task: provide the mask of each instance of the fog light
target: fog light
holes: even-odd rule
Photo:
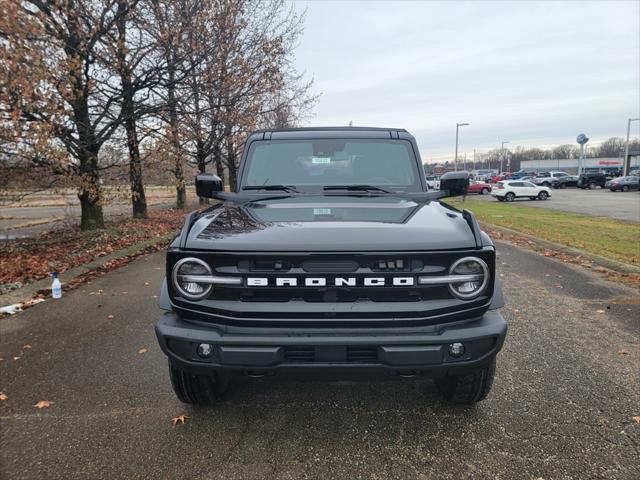
[[[197,350],[197,354],[202,358],[207,359],[213,356],[214,350],[212,345],[204,343],[198,345]]]
[[[449,348],[448,348],[450,356],[457,358],[461,357],[465,352],[465,348],[463,343],[457,342],[449,345]]]

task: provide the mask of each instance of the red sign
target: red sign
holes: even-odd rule
[[[598,162],[599,165],[622,165],[622,162],[620,161],[607,161],[603,160]]]

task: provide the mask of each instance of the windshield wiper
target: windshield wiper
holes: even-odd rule
[[[279,190],[296,193],[301,193],[292,185],[249,185],[247,186],[243,186],[241,190]]]
[[[335,190],[358,191],[364,191],[362,192],[372,191],[386,193],[393,193],[380,187],[375,186],[371,185],[366,185],[334,185],[324,186],[322,189],[326,191],[331,190]]]

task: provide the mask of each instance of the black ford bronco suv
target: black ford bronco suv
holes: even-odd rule
[[[196,178],[197,196],[221,199],[221,203],[189,215],[179,236],[169,246],[160,306],[167,311],[156,325],[156,334],[169,362],[170,378],[177,397],[185,403],[211,404],[221,396],[234,374],[261,376],[288,369],[307,370],[310,375],[321,369],[381,370],[401,377],[431,376],[447,400],[468,405],[484,399],[492,386],[496,357],[504,342],[507,326],[497,309],[503,306],[500,280],[495,273],[496,248],[469,211],[460,211],[437,199],[465,194],[469,183],[467,174],[452,172],[442,177],[439,191],[429,192],[415,139],[406,130],[344,127],[257,131],[249,137],[243,151],[236,192],[225,192],[220,177],[206,173]]]

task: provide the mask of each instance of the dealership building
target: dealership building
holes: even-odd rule
[[[521,161],[520,168],[528,172],[562,171],[573,174],[577,174],[579,158],[572,159],[538,160],[527,160]],[[623,168],[623,157],[618,158],[587,158],[583,159],[583,171],[590,172],[594,172],[613,173],[620,174]],[[630,169],[632,170],[640,168],[640,158],[637,156],[630,156]]]

